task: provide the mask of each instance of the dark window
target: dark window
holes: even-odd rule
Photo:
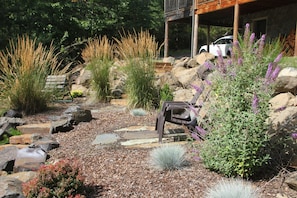
[[[262,19],[260,20],[255,20],[254,22],[254,26],[253,31],[256,35],[257,38],[259,38],[264,34],[266,34],[266,19]]]

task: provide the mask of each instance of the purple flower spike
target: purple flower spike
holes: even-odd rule
[[[258,58],[262,58],[264,46],[265,44],[265,40],[266,36],[264,33],[261,37],[258,50],[257,52]]]
[[[257,114],[259,112],[258,108],[259,100],[258,96],[254,93],[252,104],[252,108],[254,113]]]
[[[297,140],[297,133],[292,133],[291,136],[294,140]]]
[[[265,78],[267,82],[268,81],[270,80],[271,73],[272,75],[273,64],[271,63],[269,63],[268,68],[266,72]]]
[[[280,53],[276,58],[274,61],[276,63],[277,63],[281,60],[282,56],[282,53]]]
[[[205,136],[207,133],[207,131],[202,128],[203,127],[197,126],[195,127],[198,132],[199,132],[201,136]]]
[[[191,133],[192,138],[198,141],[202,140],[201,139],[196,133]]]
[[[200,157],[196,156],[194,156],[194,160],[196,161],[200,161],[202,159]]]
[[[243,60],[240,56],[240,58],[238,58],[238,65],[241,65],[239,66],[243,65]]]
[[[277,78],[279,73],[281,69],[281,68],[277,66],[274,70],[271,75],[271,80],[273,80],[273,81]]]
[[[204,64],[204,65],[208,70],[212,70],[214,67],[214,66],[210,61],[206,61]]]
[[[195,92],[202,93],[203,89],[202,91],[202,88],[196,85],[192,84],[191,86],[197,91]]]
[[[206,84],[210,86],[212,85],[212,82],[206,79],[205,80]]]
[[[248,42],[248,38],[250,34],[250,25],[248,22],[245,27],[244,38],[244,42],[247,46]]]
[[[249,44],[249,46],[247,47],[251,48],[252,47],[255,40],[255,33],[252,33],[250,37]]]

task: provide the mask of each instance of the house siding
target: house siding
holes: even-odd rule
[[[263,11],[246,15],[241,16],[243,22],[243,26],[244,28],[244,24],[249,23],[253,26],[253,21],[259,19],[266,19],[266,33],[269,38],[277,38],[275,37],[286,35],[290,33],[290,31],[295,30],[296,23],[297,17],[297,3],[295,4],[290,4],[290,5],[277,8]]]

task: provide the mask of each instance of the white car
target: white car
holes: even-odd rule
[[[214,54],[212,55],[218,56],[218,50],[221,50],[223,56],[225,57],[230,55],[230,48],[232,48],[233,36],[231,35],[229,36],[225,36],[218,39],[209,45],[209,53]],[[203,45],[199,50],[199,54],[203,52],[207,52],[207,45]]]

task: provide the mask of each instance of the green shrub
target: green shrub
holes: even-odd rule
[[[166,84],[162,87],[161,86],[160,93],[160,106],[162,106],[162,102],[167,101],[172,101],[173,99],[173,95],[172,91],[169,86],[170,85]]]
[[[5,103],[10,108],[22,111],[26,114],[33,114],[42,111],[47,108],[47,103],[51,101],[51,97],[53,93],[43,91],[45,83],[46,76],[50,74],[59,74],[64,73],[70,66],[65,66],[64,70],[59,70],[60,65],[57,60],[57,56],[54,55],[54,49],[51,45],[49,49],[44,48],[40,43],[36,46],[35,40],[30,40],[28,36],[18,37],[16,43],[10,40],[10,48],[7,49],[6,52],[2,51],[0,53],[0,84],[1,88],[0,97],[2,104]]]
[[[212,187],[207,191],[206,198],[256,198],[260,197],[260,196],[256,188],[255,188],[250,184],[241,180],[222,180]]]
[[[81,173],[79,169],[79,164],[75,161],[65,160],[61,160],[54,164],[46,165],[42,166],[38,171],[37,177],[23,184],[23,191],[24,195],[28,198],[33,198],[40,197],[44,198],[61,197],[86,197],[82,194],[84,191],[84,178]]]
[[[183,167],[186,163],[186,157],[185,159],[186,150],[185,148],[179,145],[174,145],[168,146],[170,145],[165,145],[160,147],[159,147],[152,150],[150,154],[150,161],[153,167],[156,167],[157,169],[164,170],[170,170],[179,169]]]
[[[89,63],[89,67],[92,72],[92,87],[96,92],[98,100],[104,102],[108,102],[110,98],[111,94],[109,79],[110,80],[109,76],[110,70],[110,69],[112,65],[112,61],[108,60],[94,59]]]
[[[158,47],[158,43],[156,42],[154,37],[150,35],[148,31],[142,31],[137,34],[130,34],[130,33],[122,35],[121,39],[119,40],[116,39],[117,45],[117,51],[120,58],[124,59],[127,63],[125,69],[126,75],[127,73],[126,89],[128,97],[128,103],[129,107],[134,108],[142,108],[149,109],[153,107],[158,106],[158,91],[154,84],[155,78],[155,70],[154,72],[155,63],[153,60],[157,58],[160,50]]]
[[[87,62],[88,66],[92,73],[92,88],[96,91],[97,97],[100,101],[104,102],[108,102],[110,98],[111,94],[110,85],[110,69],[113,63],[113,59],[114,49],[113,43],[109,41],[107,37],[104,36],[97,39],[93,39],[88,41],[86,48],[82,51],[82,55],[83,59]]]
[[[251,177],[268,163],[270,159],[269,146],[269,137],[267,133],[270,123],[268,122],[269,104],[269,100],[273,93],[273,82],[277,76],[280,69],[277,65],[281,55],[274,60],[276,52],[279,48],[279,42],[275,42],[268,45],[264,45],[265,38],[264,34],[258,42],[254,41],[255,35],[249,33],[249,27],[247,26],[244,37],[240,41],[234,43],[233,52],[231,58],[224,60],[220,55],[215,66],[208,63],[207,66],[216,68],[215,76],[212,80],[212,91],[211,96],[212,100],[208,116],[211,122],[208,129],[209,132],[201,149],[201,156],[206,167],[228,176],[238,176],[246,178]]]

